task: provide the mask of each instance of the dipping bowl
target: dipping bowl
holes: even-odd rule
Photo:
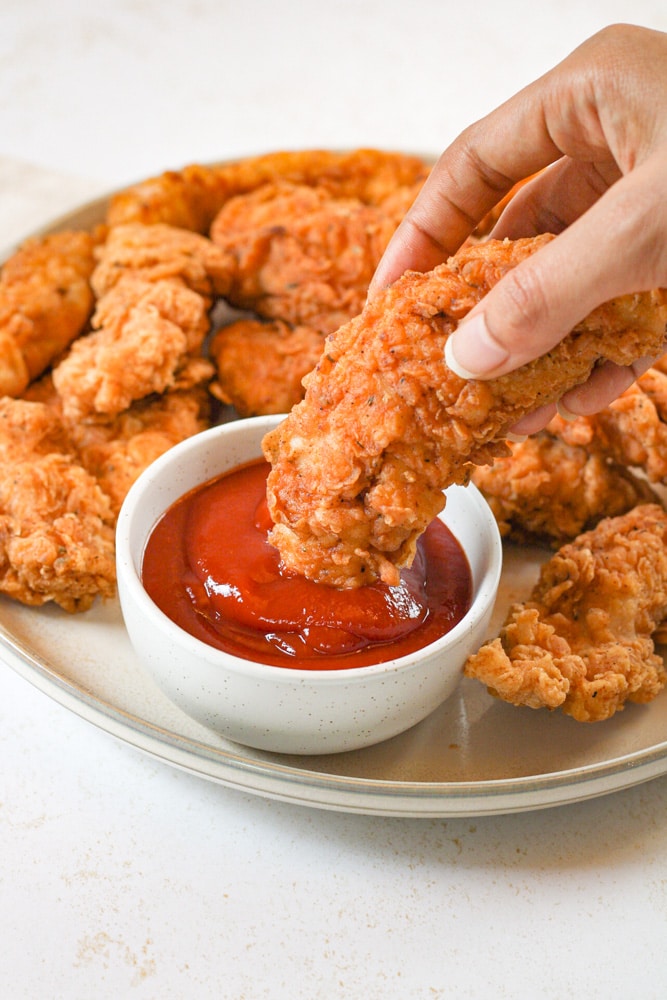
[[[173,447],[142,473],[125,498],[117,523],[117,574],[121,608],[130,639],[139,659],[168,698],[190,717],[235,742],[263,750],[292,754],[327,754],[357,749],[387,740],[420,722],[452,694],[460,680],[465,659],[485,641],[501,573],[502,549],[497,525],[485,500],[474,486],[448,488],[446,506],[441,516],[466,553],[473,577],[473,603],[464,618],[446,635],[414,653],[374,665],[346,669],[318,670],[280,667],[240,658],[219,650],[188,634],[159,610],[142,585],[142,560],[147,540],[163,512],[188,491],[241,464],[261,457],[261,438],[285,417],[267,416],[234,421],[206,430]]]

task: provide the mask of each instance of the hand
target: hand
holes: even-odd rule
[[[510,371],[551,349],[594,308],[615,296],[667,285],[667,33],[620,24],[605,29],[581,45],[567,59],[487,116],[464,131],[444,153],[388,246],[371,285],[370,296],[408,269],[429,270],[455,252],[483,216],[519,181],[539,171],[510,202],[490,235],[495,238],[529,236],[548,231],[559,236],[505,277],[465,319],[466,337],[451,336],[447,344],[447,364],[462,377],[491,378]],[[627,370],[607,363],[596,369],[587,383],[565,394],[559,407],[564,414],[594,413],[620,394],[655,359],[646,359]],[[524,419],[514,430],[529,434],[546,424],[555,410],[551,406]]]

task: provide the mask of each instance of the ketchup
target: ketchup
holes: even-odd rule
[[[402,571],[400,585],[393,587],[378,583],[346,591],[310,581],[283,568],[278,551],[266,539],[272,525],[266,502],[268,463],[260,460],[236,468],[190,491],[167,510],[151,534],[144,554],[142,576],[147,593],[164,613],[188,633],[235,656],[275,665],[303,669],[340,669],[379,663],[419,649],[448,632],[468,611],[473,596],[470,567],[460,545],[441,520],[435,519],[420,538],[412,567]]]

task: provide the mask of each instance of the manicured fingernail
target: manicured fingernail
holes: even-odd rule
[[[483,314],[462,322],[455,333],[445,343],[445,360],[449,368],[460,377],[465,379],[483,377],[493,372],[509,359],[509,352],[494,341],[488,331]]]
[[[520,434],[509,432],[505,435],[507,440],[512,443],[518,444],[522,443],[526,441],[529,436],[524,434]]]
[[[571,411],[563,404],[562,400],[559,400],[556,405],[557,412],[560,417],[567,422],[572,422],[577,420],[579,416]]]

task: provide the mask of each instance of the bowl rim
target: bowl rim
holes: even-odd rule
[[[277,665],[240,657],[214,647],[184,630],[157,606],[143,586],[131,544],[132,525],[145,492],[153,487],[156,480],[175,462],[182,462],[190,453],[205,449],[214,440],[261,427],[267,431],[286,418],[286,413],[241,418],[218,424],[197,433],[170,448],[147,467],[132,485],[121,506],[116,525],[116,558],[119,596],[123,610],[122,588],[126,588],[126,596],[136,607],[145,608],[159,629],[172,644],[183,647],[189,653],[224,668],[254,678],[267,678],[292,683],[296,682],[340,683],[342,678],[350,681],[366,679],[376,675],[394,675],[416,669],[423,661],[455,645],[475,628],[494,603],[502,569],[502,542],[497,523],[483,495],[473,483],[447,489],[466,491],[481,514],[487,529],[487,564],[483,571],[470,607],[461,620],[443,636],[413,652],[374,664],[333,669],[303,668]],[[183,488],[178,497],[210,480],[207,478]],[[138,558],[141,563],[148,536],[157,522],[156,518],[143,540],[143,548]],[[237,464],[261,457],[260,453],[241,460]]]

